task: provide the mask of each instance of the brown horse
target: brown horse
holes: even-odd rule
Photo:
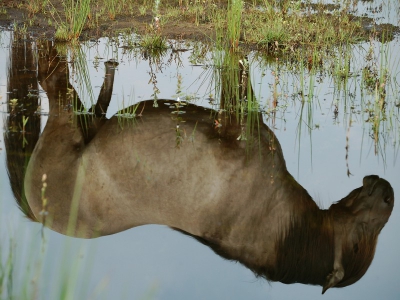
[[[379,233],[388,220],[394,206],[394,193],[389,183],[375,175],[365,177],[362,185],[326,210],[320,209],[307,192],[287,171],[280,145],[272,131],[262,123],[248,131],[246,125],[228,112],[221,113],[193,105],[167,101],[158,101],[158,107],[153,107],[153,101],[141,102],[136,109],[138,116],[131,125],[122,129],[116,116],[107,121],[100,116],[110,100],[114,74],[113,62],[106,64],[106,77],[98,103],[93,111],[99,118],[89,115],[82,117],[86,122],[75,122],[76,117],[72,111],[64,109],[69,87],[65,73],[66,65],[53,49],[39,59],[39,79],[49,98],[50,112],[47,124],[32,154],[25,176],[24,186],[31,216],[55,231],[72,236],[90,238],[112,234],[137,226],[148,224],[163,224],[195,238],[225,258],[238,261],[249,268],[258,276],[285,283],[303,283],[323,286],[323,293],[330,287],[342,287],[352,284],[362,277],[372,261]]]

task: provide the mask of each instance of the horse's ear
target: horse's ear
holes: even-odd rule
[[[365,176],[363,180],[363,187],[367,189],[368,193],[368,195],[371,195],[373,191],[375,185],[378,181],[379,180],[379,176],[375,175],[368,175],[370,176]]]
[[[344,275],[344,271],[340,270],[333,270],[333,272],[327,276],[326,282],[325,283],[323,287],[322,294],[323,294],[330,288],[335,286],[336,285],[343,279]]]

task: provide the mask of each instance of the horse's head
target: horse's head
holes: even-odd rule
[[[333,272],[329,274],[323,289],[323,293],[329,288],[334,286],[339,287],[347,286],[357,281],[364,275],[373,259],[378,235],[390,217],[394,204],[394,192],[389,182],[375,175],[370,175],[363,178],[363,186],[354,190],[346,197],[331,206],[329,210],[332,214],[334,222],[335,245],[334,248],[334,261]]]
[[[347,214],[354,217],[350,220],[352,225],[356,227],[353,233],[355,233],[357,237],[361,232],[365,234],[375,234],[380,232],[390,217],[394,204],[394,192],[389,182],[375,175],[365,176],[363,180],[363,186],[353,191],[346,197],[337,203],[332,205],[332,208],[341,210]]]

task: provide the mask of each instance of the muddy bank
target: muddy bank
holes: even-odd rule
[[[17,28],[17,31],[29,33],[29,37],[34,38],[40,38],[53,39],[56,29],[55,24],[50,24],[51,18],[49,15],[39,11],[33,14],[26,8],[27,1],[4,1],[0,7],[0,26],[5,29],[13,30]],[[141,35],[147,33],[153,22],[153,14],[148,10],[145,15],[133,14],[118,14],[112,19],[98,19],[92,27],[88,16],[88,23],[85,27],[80,37],[81,40],[95,39],[106,36],[114,36],[121,32],[129,32],[136,33]],[[160,33],[167,38],[176,39],[186,39],[202,41],[209,41],[214,35],[214,27],[211,23],[195,24],[189,20],[181,20],[178,22],[171,21],[162,25],[162,29]],[[63,9],[60,1],[52,1],[54,8],[61,14]],[[139,5],[132,7],[133,11],[139,11]],[[92,14],[96,14],[95,10]]]
[[[7,29],[14,30],[24,38],[54,39],[57,25],[57,19],[65,21],[63,1],[51,1],[51,10],[48,5],[39,9],[33,9],[30,1],[15,1],[5,0],[0,6],[0,27]],[[113,15],[104,13],[104,8],[97,4],[92,7],[83,30],[79,38],[83,40],[96,39],[106,36],[114,37],[121,32],[128,33],[134,33],[142,35],[154,32],[154,12],[150,7],[143,11],[143,5],[135,2],[130,4],[129,10]],[[164,8],[160,8],[159,13],[161,17],[161,28],[157,33],[168,39],[183,40],[192,40],[204,42],[209,42],[215,40],[216,26],[208,12],[217,10],[226,9],[226,1],[218,1],[213,8],[207,7],[202,14],[196,14],[196,18],[186,7],[181,7],[174,1],[169,1]],[[352,33],[357,37],[356,41],[367,40],[372,36],[378,39],[388,41],[392,40],[395,34],[399,34],[399,27],[388,24],[376,25],[372,18],[349,15],[349,22],[362,24]],[[322,11],[329,11],[329,7],[312,7],[315,13],[311,15],[304,15],[308,22],[313,23],[321,17],[334,28],[339,27],[336,16]],[[247,28],[240,28],[242,32],[240,42],[241,47],[253,49],[273,49],[277,45],[275,41],[265,43],[261,46],[257,39],[249,39],[246,30],[252,30]],[[314,40],[298,42],[294,39],[290,44],[279,43],[280,47],[285,47],[292,50],[301,45],[313,44]],[[254,13],[254,7],[246,6],[242,15]],[[171,18],[171,8],[179,12]],[[282,11],[283,18],[286,12]],[[57,18],[53,16],[56,11]],[[48,11],[53,10],[53,15]],[[295,32],[289,32],[295,36]]]

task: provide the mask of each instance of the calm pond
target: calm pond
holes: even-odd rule
[[[219,130],[225,126],[216,113],[220,108],[220,101],[227,101],[227,86],[258,101],[247,99],[239,109],[239,118],[256,114],[274,133],[281,147],[288,171],[324,210],[362,185],[364,176],[375,174],[391,182],[396,198],[400,193],[399,143],[400,139],[400,41],[398,36],[386,44],[375,41],[333,49],[320,67],[310,66],[306,56],[303,62],[251,53],[246,56],[220,51],[194,43],[170,41],[171,48],[165,51],[150,53],[132,46],[137,36],[123,36],[84,42],[73,49],[47,42],[15,39],[13,32],[0,31],[0,92],[2,127],[0,150],[1,206],[1,278],[8,278],[2,295],[12,295],[17,299],[320,299],[400,299],[400,288],[398,281],[400,242],[400,206],[395,204],[390,218],[380,234],[373,261],[365,275],[357,282],[347,287],[330,289],[321,297],[321,286],[274,282],[270,284],[239,263],[222,258],[197,240],[162,225],[149,225],[125,229],[146,223],[139,217],[151,213],[140,211],[135,222],[115,228],[114,223],[90,229],[107,234],[121,232],[89,240],[65,236],[56,232],[68,232],[67,222],[58,224],[55,210],[49,206],[50,215],[54,214],[53,223],[46,223],[52,230],[32,221],[17,207],[16,195],[21,194],[27,161],[36,145],[35,163],[38,168],[55,165],[45,181],[48,185],[43,197],[62,198],[67,192],[76,195],[78,189],[84,193],[97,184],[96,179],[79,184],[80,175],[70,179],[70,170],[76,167],[70,154],[87,145],[96,161],[87,163],[100,182],[114,182],[114,176],[122,183],[111,190],[95,190],[93,198],[119,197],[136,186],[146,191],[144,182],[128,182],[125,186],[124,157],[135,159],[140,147],[126,144],[128,132],[152,126],[148,118],[159,113],[160,123],[154,132],[160,127],[174,137],[169,144],[160,142],[145,134],[134,139],[141,145],[157,148],[159,161],[168,160],[168,151],[174,151],[182,158],[161,165],[160,172],[174,168],[199,171],[189,176],[183,172],[180,184],[172,183],[170,187],[189,196],[209,189],[214,196],[232,192],[218,189],[225,173],[211,164],[196,168],[211,151],[203,145],[204,156],[194,160],[186,159],[184,149],[202,139],[204,120],[209,116],[209,130]],[[384,6],[376,19],[398,25],[398,3],[394,10]],[[240,126],[232,129],[235,143],[250,144],[251,134]],[[27,213],[42,217],[47,215],[47,207],[33,206],[29,208],[21,204]],[[174,191],[163,189],[160,194],[139,195],[150,202],[154,199],[165,197]],[[107,214],[126,209],[119,201],[106,206]],[[181,224],[187,215],[176,212],[175,218],[163,224]],[[97,100],[102,104],[96,107],[99,118],[90,110]],[[366,4],[359,4],[361,13],[371,12]],[[72,143],[69,151],[61,152],[62,145]],[[87,212],[96,212],[101,209],[94,204]],[[58,176],[56,190],[51,185],[54,176]],[[83,224],[80,232],[70,235],[87,235]],[[42,186],[41,176],[36,179],[36,189]],[[84,142],[77,137],[79,129],[83,131]],[[147,100],[146,106],[135,104]],[[179,97],[182,105],[174,105]],[[70,186],[71,179],[79,183]],[[244,77],[247,84],[240,85]]]

